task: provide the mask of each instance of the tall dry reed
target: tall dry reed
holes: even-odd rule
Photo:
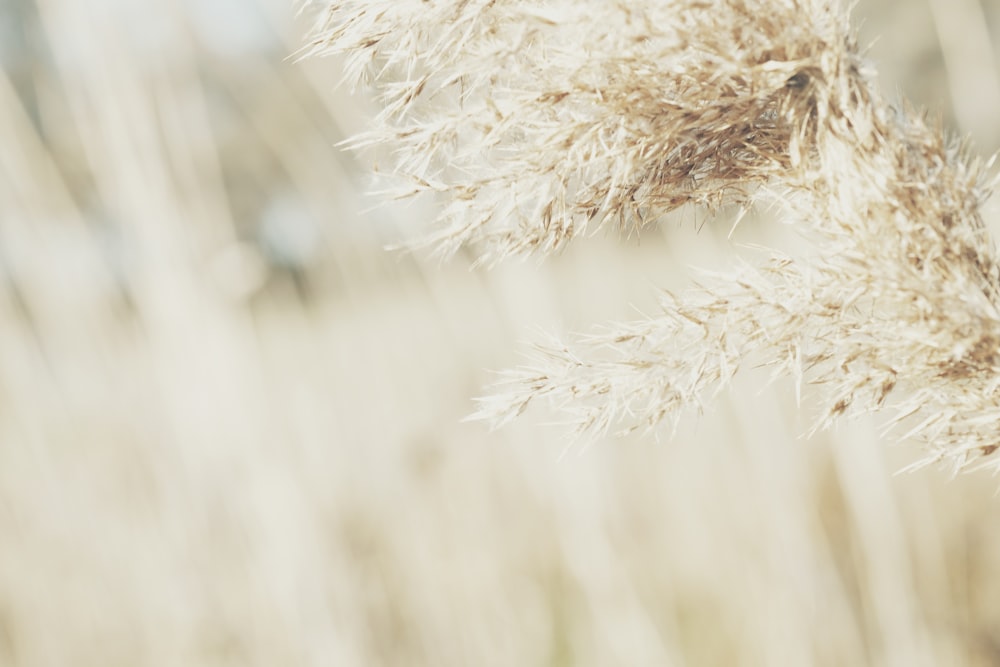
[[[344,54],[348,80],[376,86],[384,108],[354,147],[383,147],[401,197],[431,193],[441,200],[440,216],[427,242],[446,255],[468,245],[488,264],[515,254],[552,253],[583,232],[612,225],[628,233],[656,223],[675,208],[690,205],[716,214],[723,205],[746,210],[766,204],[809,239],[809,250],[788,256],[774,251],[663,299],[662,313],[592,335],[534,347],[531,363],[510,372],[476,414],[500,425],[538,399],[548,400],[584,432],[652,427],[702,405],[746,364],[769,364],[777,376],[791,376],[820,410],[817,429],[843,416],[886,410],[892,437],[924,441],[928,453],[916,465],[943,460],[958,470],[977,464],[1000,469],[1000,365],[1000,267],[980,212],[991,188],[983,164],[920,113],[882,98],[841,3],[830,0],[650,0],[611,2],[496,0],[327,0],[307,55]]]

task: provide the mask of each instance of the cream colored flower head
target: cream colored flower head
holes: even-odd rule
[[[989,190],[981,166],[913,111],[885,103],[857,46],[843,5],[826,0],[551,0],[350,0],[325,2],[308,54],[342,53],[351,82],[375,87],[384,109],[354,144],[386,147],[401,195],[435,194],[441,206],[426,241],[445,255],[467,245],[487,264],[517,253],[550,253],[585,231],[609,225],[628,231],[655,224],[680,205],[715,211],[722,205],[770,201],[813,242],[814,252],[802,257],[775,256],[664,300],[662,314],[599,335],[536,347],[532,363],[514,371],[482,405],[480,415],[501,423],[541,398],[566,411],[580,429],[602,431],[655,426],[707,401],[745,362],[764,363],[813,386],[823,406],[818,428],[845,414],[885,410],[896,437],[922,439],[930,453],[920,463],[944,459],[960,469],[977,461],[995,467],[1000,435],[1000,275],[994,246],[980,215]]]

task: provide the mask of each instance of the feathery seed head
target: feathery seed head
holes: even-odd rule
[[[488,263],[513,254],[556,251],[578,233],[610,224],[627,231],[654,223],[669,211],[688,204],[714,211],[723,204],[771,200],[815,242],[809,257],[774,256],[760,265],[743,265],[682,295],[667,295],[661,315],[564,344],[539,345],[531,364],[511,373],[495,395],[482,401],[480,415],[502,423],[542,397],[568,412],[581,430],[648,427],[700,406],[750,359],[815,386],[824,407],[818,428],[845,414],[889,410],[898,434],[927,442],[931,460],[949,459],[958,469],[995,452],[1000,434],[1000,265],[980,213],[989,190],[983,167],[911,108],[889,106],[874,87],[874,75],[856,45],[845,8],[833,0],[679,0],[602,2],[507,0],[332,0],[325,5],[309,54],[345,53],[348,78],[381,91],[384,109],[356,144],[392,146],[393,170],[407,196],[434,191],[444,202],[429,244],[446,254],[468,244]]]

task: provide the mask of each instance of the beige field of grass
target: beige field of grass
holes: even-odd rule
[[[1000,664],[1000,504],[997,478],[928,468],[896,475],[917,457],[912,447],[882,440],[877,418],[844,422],[807,440],[811,416],[796,408],[793,384],[748,371],[700,414],[683,417],[677,432],[575,443],[540,409],[496,432],[464,419],[496,370],[517,365],[522,342],[634,316],[654,306],[657,288],[685,285],[693,267],[713,269],[732,259],[739,244],[788,242],[787,233],[753,221],[733,240],[692,212],[635,240],[605,234],[582,240],[557,256],[472,270],[466,253],[444,263],[383,249],[423,231],[430,205],[386,205],[367,195],[369,163],[335,146],[364,128],[377,105],[337,87],[343,65],[334,58],[293,62],[311,22],[283,0],[172,3],[60,0],[8,0],[0,24],[0,664],[15,667],[290,665],[342,666],[879,665],[903,667]],[[987,155],[1000,148],[999,4],[990,0],[861,0],[854,12],[886,87],[939,114]]]

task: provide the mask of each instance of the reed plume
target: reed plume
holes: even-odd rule
[[[580,431],[606,432],[658,426],[704,404],[746,363],[771,365],[776,376],[793,376],[821,406],[817,429],[842,416],[886,410],[892,437],[921,440],[928,453],[916,465],[943,460],[957,470],[978,464],[1000,470],[995,451],[1000,445],[1000,267],[981,214],[991,186],[988,167],[913,108],[884,100],[852,29],[847,8],[832,0],[640,0],[631,2],[496,0],[325,0],[307,55],[344,54],[348,80],[376,88],[383,110],[353,146],[387,146],[400,197],[432,192],[441,200],[440,215],[425,241],[445,255],[468,246],[487,264],[515,254],[552,253],[584,231],[613,226],[627,233],[655,224],[673,209],[689,205],[715,214],[722,206],[753,207],[766,203],[810,241],[809,251],[742,264],[680,293],[665,295],[660,314],[567,341],[536,345],[529,364],[509,372],[491,396],[482,400],[477,415],[500,425],[542,398],[565,413]]]

